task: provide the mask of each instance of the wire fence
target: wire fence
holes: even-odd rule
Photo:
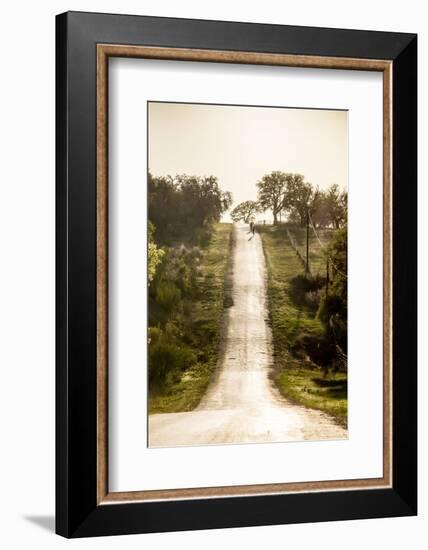
[[[322,241],[316,229],[311,216],[309,214],[309,224],[318,243],[325,256],[326,262],[330,268],[342,277],[346,279],[348,278],[347,274],[340,270],[332,258],[331,253],[327,246]],[[299,248],[299,244],[297,240],[293,234],[287,226],[286,231],[288,239],[293,250],[294,250],[307,274],[312,277],[313,274],[310,268],[310,263],[307,259],[305,254],[303,254]]]
[[[322,242],[313,222],[312,218],[309,213],[307,230],[311,227],[320,248],[324,254],[326,263],[326,292],[328,295],[329,278],[329,268],[333,269],[343,278],[347,279],[347,274],[338,268],[331,256],[331,253],[327,245]],[[310,253],[308,249],[308,258],[300,251],[298,241],[287,226],[286,233],[291,246],[305,270],[306,275],[312,278],[313,276],[309,266]],[[335,343],[337,358],[337,362],[342,366],[340,367],[346,369],[348,359],[347,355],[338,343],[336,332],[333,319],[331,317],[329,323]]]
[[[290,231],[289,228],[286,228],[287,235],[291,246],[296,253],[306,272],[309,276],[312,276],[309,266],[305,257],[300,251],[296,240],[294,236]]]
[[[315,228],[312,218],[310,214],[308,214],[308,216],[311,227],[320,246],[323,250],[330,264],[338,274],[347,279],[347,275],[336,266],[331,257],[330,253],[327,248],[323,245]]]

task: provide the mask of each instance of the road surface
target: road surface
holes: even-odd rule
[[[223,342],[216,376],[198,407],[191,412],[156,414],[149,416],[149,447],[242,443],[275,442],[306,440],[345,439],[348,433],[324,413],[293,404],[281,396],[269,378],[273,360],[271,331],[267,321],[268,317],[266,287],[266,266],[260,236],[248,233],[247,227],[235,226],[231,269],[233,305],[226,309]]]

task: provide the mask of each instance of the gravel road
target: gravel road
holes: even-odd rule
[[[198,407],[191,412],[159,414],[149,416],[149,447],[242,443],[275,442],[306,440],[347,439],[347,431],[336,424],[330,416],[322,412],[295,405],[282,397],[269,378],[272,367],[272,339],[268,319],[266,287],[266,266],[260,237],[257,233],[252,237],[247,227],[235,226],[233,255],[231,268],[233,305],[226,309],[222,350],[216,375]]]

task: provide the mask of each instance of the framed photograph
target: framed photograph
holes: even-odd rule
[[[56,16],[57,223],[56,522],[58,535],[74,537],[415,515],[417,510],[416,325],[416,143],[417,37],[409,34],[70,12]]]

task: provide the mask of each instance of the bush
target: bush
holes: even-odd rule
[[[196,364],[196,354],[190,348],[170,342],[161,337],[155,344],[149,346],[149,381],[150,385],[162,384],[166,380],[168,376],[173,376]]]
[[[333,316],[338,316],[341,318],[346,320],[347,312],[347,305],[341,297],[336,295],[327,295],[329,296],[324,295],[320,305],[318,316],[323,323],[327,325]]]
[[[205,248],[209,243],[211,239],[211,228],[207,227],[203,227],[195,230],[195,237],[199,247]]]
[[[148,338],[149,344],[155,345],[153,344],[157,343],[161,336],[162,332],[160,328],[156,326],[154,327],[149,327],[148,330]]]
[[[200,259],[201,253],[199,247],[188,248],[183,245],[178,247],[166,249],[166,254],[159,268],[153,285],[152,286],[156,288],[163,284],[169,283],[175,285],[181,292],[183,297],[191,295],[194,289],[197,273],[197,269]]]
[[[318,316],[325,326],[326,330],[336,342],[343,352],[347,354],[347,304],[340,296],[334,295],[323,295],[318,312]]]
[[[336,351],[334,343],[332,340],[324,335],[315,335],[305,334],[296,338],[293,348],[294,351],[303,349],[313,363],[322,367],[327,367],[331,365],[336,355]]]
[[[291,297],[296,304],[302,306],[307,306],[312,310],[316,311],[318,307],[320,296],[320,290],[325,283],[325,279],[318,275],[312,278],[301,275],[298,275],[291,279],[289,289]]]
[[[165,253],[162,249],[157,246],[154,239],[155,227],[149,220],[148,227],[148,281],[149,285],[153,280],[155,276],[157,267],[160,264]]]
[[[167,281],[163,281],[158,284],[156,291],[156,300],[159,305],[165,310],[169,312],[180,302],[181,298],[181,293],[180,289],[176,287],[174,283]]]

